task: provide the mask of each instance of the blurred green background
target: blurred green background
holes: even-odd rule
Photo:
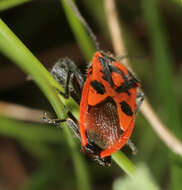
[[[159,189],[180,190],[182,185],[182,158],[173,154],[158,137],[141,113],[137,114],[135,128],[132,136],[132,140],[136,146],[138,151],[137,155],[133,155],[127,146],[121,149],[137,168],[133,178],[127,177],[126,173],[113,162],[111,168],[105,168],[92,161],[85,159],[80,150],[80,143],[72,134],[71,137],[76,144],[75,148],[79,153],[79,159],[83,161],[83,168],[77,167],[75,174],[75,165],[77,157],[72,155],[62,128],[54,128],[42,122],[42,111],[54,112],[49,102],[39,88],[31,79],[31,73],[26,74],[4,55],[3,44],[0,45],[0,94],[0,189],[5,190],[17,189],[28,190],[89,189],[119,190],[142,189]],[[124,40],[132,66],[142,84],[142,88],[160,118],[178,138],[182,140],[182,127],[181,123],[182,103],[182,55],[181,51],[182,33],[182,2],[169,0],[131,1],[125,0],[121,1],[116,0],[119,19],[124,35]],[[57,0],[32,0],[25,2],[25,0],[0,0],[0,17],[8,26],[39,60],[49,70],[60,57],[69,57],[79,66],[83,73],[86,73],[87,64],[93,54],[93,48],[87,44],[83,44],[82,39],[70,26],[61,2]],[[103,50],[113,52],[103,5],[105,0],[77,0],[76,2],[81,12],[95,33]],[[0,39],[2,34],[1,25],[0,26]],[[75,18],[70,18],[73,22]]]

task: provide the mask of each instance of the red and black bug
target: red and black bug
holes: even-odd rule
[[[133,131],[135,119],[135,115],[139,108],[143,100],[143,94],[138,92],[140,84],[128,69],[119,61],[112,56],[98,50],[94,55],[90,65],[89,66],[86,78],[84,78],[82,74],[73,62],[67,58],[59,60],[54,66],[51,72],[54,77],[59,83],[65,87],[65,92],[59,92],[66,98],[68,98],[70,94],[80,106],[80,112],[79,121],[76,120],[70,112],[68,112],[69,118],[64,120],[48,120],[49,123],[57,123],[66,121],[80,140],[83,152],[90,158],[97,161],[102,165],[109,166],[111,162],[111,155],[122,148],[128,141]]]
[[[116,151],[122,148],[126,144],[130,137],[134,126],[135,114],[137,110],[136,99],[138,98],[137,89],[140,85],[140,84],[135,78],[120,62],[109,56],[105,54],[100,52],[96,52],[93,58],[92,63],[88,70],[87,78],[84,84],[80,106],[80,114],[79,121],[81,137],[82,145],[83,149],[87,144],[87,139],[93,142],[102,149],[99,156],[102,158],[109,156]]]
[[[89,67],[86,81],[77,67],[70,59],[66,58],[58,61],[53,68],[51,73],[59,83],[65,86],[65,93],[60,92],[66,99],[70,94],[80,105],[80,112],[79,123],[69,112],[68,114],[70,118],[66,120],[61,120],[61,122],[66,121],[73,130],[81,142],[83,151],[86,155],[92,159],[97,160],[100,164],[109,166],[111,161],[110,156],[116,151],[122,148],[128,141],[132,133],[133,127],[134,127],[135,115],[143,99],[143,95],[137,92],[137,88],[141,85],[140,84],[127,68],[123,66],[120,62],[113,57],[102,52],[96,52]]]

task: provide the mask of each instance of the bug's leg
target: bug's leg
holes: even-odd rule
[[[68,117],[69,117],[66,121],[66,122],[72,130],[73,131],[75,135],[80,141],[81,143],[81,137],[79,128],[79,124],[75,117],[73,116],[71,112],[68,112]]]
[[[84,83],[84,79],[81,72],[80,71],[74,63],[73,61],[68,58],[62,58],[64,59],[59,59],[53,67],[51,71],[51,73],[56,80],[64,87],[65,91],[64,93],[58,90],[57,90],[60,94],[66,98],[68,98],[70,94],[79,104],[82,88]]]
[[[144,99],[144,94],[141,92],[140,91],[137,95],[136,100],[137,98],[137,105],[135,111],[135,115],[139,110],[141,105]]]
[[[82,147],[82,149],[85,155],[90,159],[95,161],[99,163],[99,165],[107,167],[110,167],[111,165],[111,156],[106,157],[104,158],[100,158],[100,153],[102,149],[101,149],[96,145],[92,142],[89,141],[89,139],[86,140],[88,141],[86,146],[84,147]]]
[[[98,162],[99,164],[100,165],[106,167],[110,167],[111,165],[111,156],[109,156],[104,158],[100,159],[102,158],[96,158],[92,160],[94,160]]]
[[[66,122],[68,125],[72,130],[77,138],[81,141],[80,131],[79,130],[78,123],[77,121],[71,113],[72,112],[68,112],[68,118],[66,119],[53,119],[48,117],[46,112],[44,112],[43,119],[45,122],[49,124],[53,124],[54,126],[58,126],[60,124],[64,122]]]
[[[127,143],[125,144],[128,145],[131,150],[133,155],[136,155],[137,151],[137,149],[133,142],[129,139]]]
[[[68,72],[66,77],[65,88],[65,92],[63,92],[56,88],[56,91],[66,99],[69,98],[70,95],[69,84],[74,75],[74,74],[69,71]]]
[[[56,62],[51,71],[51,73],[56,80],[61,83],[61,84],[65,82],[66,77],[68,70],[70,73],[74,73],[75,76],[78,81],[79,85],[82,87],[84,83],[84,79],[81,72],[72,60],[68,58],[64,58],[60,59]]]
[[[46,115],[48,114],[45,112],[43,114],[43,118],[44,122],[49,124],[58,125],[61,123],[66,121],[66,119],[53,119]]]

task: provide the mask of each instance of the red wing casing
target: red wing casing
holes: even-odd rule
[[[80,106],[80,116],[79,121],[81,138],[82,142],[82,147],[85,147],[87,144],[87,137],[90,142],[94,142],[97,146],[101,148],[100,157],[103,158],[110,155],[124,146],[130,137],[134,126],[135,114],[136,102],[137,88],[139,87],[139,83],[131,74],[121,63],[106,55],[100,52],[96,52],[93,58],[92,63],[88,71],[88,75],[85,83],[83,88],[81,101]]]

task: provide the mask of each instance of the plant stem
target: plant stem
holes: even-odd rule
[[[12,8],[16,6],[20,5],[24,3],[30,2],[32,0],[1,0],[0,3],[0,11],[2,11],[6,10],[10,8]]]
[[[22,70],[32,77],[34,81],[39,87],[45,95],[51,104],[55,111],[57,115],[60,119],[66,118],[66,112],[64,104],[61,102],[60,97],[56,91],[55,87],[60,89],[60,85],[56,82],[50,74],[43,66],[39,61],[28,49],[16,36],[0,18],[0,51],[13,62],[19,66]],[[66,124],[62,124],[64,133],[66,137],[69,146],[70,146],[74,165],[78,184],[78,188],[82,190],[90,189],[90,184],[85,164],[81,155],[76,147],[75,141],[73,140],[72,136],[69,132]],[[75,104],[71,98],[67,101],[66,99],[65,103],[68,103],[69,106]]]

